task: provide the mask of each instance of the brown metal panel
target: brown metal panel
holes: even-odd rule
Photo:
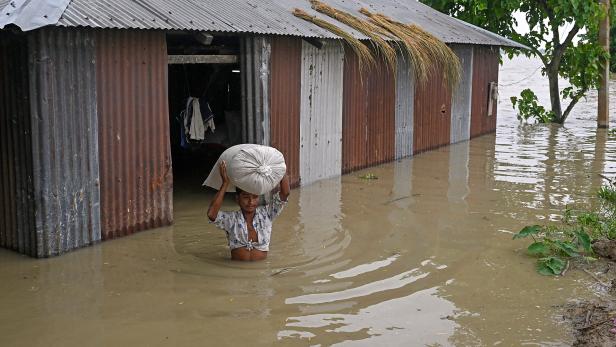
[[[368,145],[367,165],[370,166],[394,160],[395,158],[395,79],[392,72],[387,69],[384,62],[377,62],[377,67],[370,70],[368,78],[368,98],[367,113],[368,127],[367,131]]]
[[[101,215],[103,240],[126,235],[142,230],[170,224],[173,220],[171,155],[169,141],[167,59],[165,34],[161,32],[121,30],[98,30],[97,35],[97,87],[101,184]]]
[[[378,66],[360,74],[355,53],[347,51],[345,55],[344,87],[343,98],[343,138],[342,171],[346,173],[376,164],[394,160],[395,156],[395,79],[392,72],[388,70],[383,62],[379,62]]]
[[[295,187],[300,184],[299,162],[300,158],[300,112],[301,60],[302,40],[297,38],[281,37],[273,37],[271,44],[271,66],[270,89],[270,145],[282,152],[285,158],[291,185]]]
[[[450,89],[443,85],[442,71],[437,71],[424,83],[417,83],[416,87],[414,121],[414,140],[413,150],[414,154],[443,146],[450,143],[451,105],[451,94]]]
[[[363,80],[359,70],[357,55],[347,50],[345,54],[344,76],[343,87],[343,127],[342,172],[347,173],[361,168],[366,166],[368,142],[367,134],[368,128],[368,87],[363,84],[369,82]]]
[[[32,256],[37,255],[34,221],[34,207],[32,177],[32,155],[30,121],[31,114],[30,110],[28,72],[28,49],[25,35],[16,35],[5,32],[0,32],[0,247],[11,249]]]
[[[473,59],[472,105],[471,108],[471,127],[470,134],[471,138],[496,131],[496,123],[497,119],[496,110],[494,115],[488,117],[489,85],[490,82],[498,82],[499,64],[500,55],[498,47],[482,46],[478,46],[474,48]]]

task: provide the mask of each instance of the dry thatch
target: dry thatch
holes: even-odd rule
[[[436,72],[438,68],[442,68],[444,75],[444,83],[453,91],[458,84],[461,78],[461,65],[459,59],[451,49],[442,41],[415,25],[408,25],[395,21],[388,17],[381,14],[375,14],[364,8],[359,11],[369,17],[372,23],[388,31],[402,42],[402,47],[409,59],[416,78],[420,83],[423,83]]]
[[[390,38],[395,38],[389,32],[365,20],[363,20],[346,12],[334,8],[317,0],[310,0],[313,9],[330,17],[337,20],[369,37],[373,46],[378,54],[383,57],[386,64],[392,72],[395,72],[397,63],[396,60],[396,50],[386,41],[379,35],[383,35]]]
[[[315,17],[300,9],[296,8],[293,13],[294,15],[307,21],[309,21],[318,26],[329,31],[342,38],[350,48],[354,51],[358,58],[360,71],[364,71],[366,66],[376,66],[376,61],[370,49],[359,40],[337,26],[324,20]]]

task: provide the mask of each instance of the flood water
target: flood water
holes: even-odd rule
[[[147,345],[270,346],[345,345],[372,346],[565,345],[571,343],[571,335],[562,321],[560,306],[572,299],[594,297],[593,280],[581,271],[570,271],[564,278],[546,278],[534,273],[534,260],[525,255],[526,240],[511,241],[512,233],[527,225],[557,219],[565,204],[583,204],[592,201],[592,195],[602,182],[598,174],[616,175],[616,138],[596,129],[596,93],[579,105],[565,127],[520,125],[508,97],[530,86],[547,102],[547,83],[541,78],[537,62],[517,58],[501,67],[498,133],[295,190],[285,210],[275,224],[268,260],[257,263],[230,262],[224,233],[207,224],[205,210],[212,194],[195,186],[177,186],[174,196],[175,226],[140,233],[50,259],[36,260],[0,249],[0,346],[110,346]],[[367,173],[377,174],[379,180],[365,181],[357,176]],[[616,100],[616,84],[612,86],[612,100]]]

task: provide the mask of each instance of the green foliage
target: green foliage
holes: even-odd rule
[[[560,91],[555,85],[550,90],[552,103],[550,111],[546,111],[544,107],[538,104],[536,98],[522,95],[514,104],[520,114],[519,119],[524,120],[534,119],[540,122],[552,122],[563,123],[579,100],[590,90],[598,86],[598,70],[600,65],[608,56],[597,43],[599,19],[606,15],[604,10],[597,0],[549,0],[545,1],[529,0],[419,0],[438,10],[514,40],[529,47],[530,50],[521,51],[508,49],[507,53],[511,57],[520,53],[530,56],[538,56],[544,65],[542,72],[550,80],[556,82],[559,76],[568,80],[571,86]],[[513,15],[521,11],[529,25],[530,33],[521,33],[516,30],[517,21]],[[563,110],[561,106],[561,98],[568,100],[568,106]],[[564,36],[559,35],[559,28],[569,28]],[[577,35],[579,39],[576,44],[573,40]],[[577,34],[584,31],[584,35]]]
[[[526,226],[514,235],[512,239],[532,238],[533,242],[527,247],[527,254],[537,258],[537,271],[543,275],[560,275],[566,267],[567,261],[574,258],[587,260],[593,260],[592,240],[599,239],[616,239],[616,187],[611,180],[607,185],[602,186],[596,196],[600,199],[601,205],[593,209],[578,211],[574,217],[574,211],[568,207],[564,210],[562,224],[543,226],[538,225]]]
[[[546,111],[544,107],[538,104],[538,99],[534,92],[530,89],[526,89],[521,92],[520,98],[514,97],[516,96],[510,98],[514,108],[518,106],[518,113],[517,118],[523,121],[527,121],[531,119],[535,119],[540,123],[549,123],[554,121],[555,116],[552,111]]]

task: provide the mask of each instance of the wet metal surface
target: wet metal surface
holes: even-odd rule
[[[443,85],[442,70],[434,72],[434,76],[429,79],[424,83],[417,83],[415,91],[414,108],[413,150],[415,154],[446,145],[450,143],[452,101],[451,92]]]
[[[301,70],[302,40],[290,37],[274,37],[271,42],[271,59],[270,64],[271,68],[270,85],[270,145],[284,153],[291,185],[296,187],[300,183],[300,120]]]
[[[450,143],[456,143],[470,139],[470,123],[472,98],[473,56],[473,46],[468,46],[454,45],[452,48],[460,60],[462,68],[461,80],[457,87],[453,92],[452,97],[451,126]]]
[[[496,115],[488,116],[489,86],[489,82],[499,82],[499,51],[494,48],[485,46],[475,46],[473,52],[473,67],[471,117],[470,138],[493,132],[496,128],[496,123],[497,119]],[[501,84],[508,83],[504,81],[500,81]]]
[[[379,62],[378,66],[361,72],[359,68],[356,55],[350,49],[345,53],[342,124],[342,172],[345,173],[395,159],[396,143],[396,85],[393,74],[390,70],[386,69],[384,62]]]
[[[32,156],[30,122],[30,107],[28,77],[28,68],[23,62],[28,60],[27,36],[23,35],[18,36],[4,32],[0,32],[0,97],[3,101],[0,105],[0,247],[11,249],[32,256],[37,256],[34,211],[32,172]]]
[[[517,61],[502,68],[503,81],[520,83],[501,88],[498,132],[402,160],[294,190],[285,211],[275,223],[269,259],[259,263],[230,263],[224,233],[206,222],[205,210],[212,194],[192,187],[176,188],[174,225],[111,241],[52,259],[35,260],[0,249],[0,345],[70,346],[149,345],[235,345],[248,343],[255,346],[356,345],[406,346],[411,345],[474,346],[569,345],[572,339],[561,320],[559,305],[570,299],[591,297],[593,279],[574,269],[561,278],[544,278],[533,271],[534,260],[523,254],[527,243],[510,239],[524,225],[556,218],[566,204],[588,202],[601,183],[596,173],[616,176],[616,139],[595,128],[596,95],[590,95],[565,127],[518,125],[507,98],[529,85],[538,85],[537,76],[526,78],[537,62]],[[380,179],[365,182],[356,176],[370,172]],[[536,88],[544,100],[548,86]],[[224,208],[233,208],[233,199],[226,200]]]
[[[344,48],[339,40],[324,40],[323,45],[320,49],[302,40],[302,53],[300,111],[300,179],[303,186],[321,179],[340,176],[342,160],[342,122],[344,55]]]
[[[37,241],[37,257],[46,257],[56,255],[100,241],[101,237],[101,217],[100,210],[98,134],[95,65],[95,41],[92,31],[78,31],[61,28],[45,28],[29,34],[28,49],[29,87],[31,118],[34,215]]]
[[[137,231],[170,224],[173,219],[172,189],[173,178],[169,140],[169,128],[167,80],[167,53],[164,33],[148,31],[98,30],[96,52],[98,115],[100,133],[99,137],[102,237],[108,239],[131,234]]]

